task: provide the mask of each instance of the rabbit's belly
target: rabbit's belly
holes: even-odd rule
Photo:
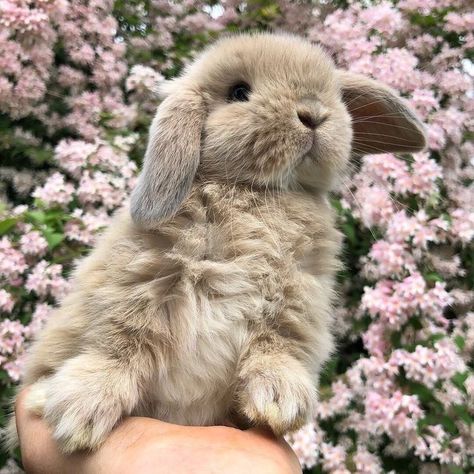
[[[190,331],[197,330],[195,337],[187,337],[182,341],[180,353],[175,355],[170,366],[158,376],[154,386],[154,416],[159,419],[178,424],[193,425],[209,425],[220,424],[225,421],[232,397],[232,386],[239,354],[245,337],[247,325],[243,318],[233,319],[225,318],[218,307],[213,308],[212,302],[208,301],[207,310],[200,319],[206,321],[198,328],[190,328]]]

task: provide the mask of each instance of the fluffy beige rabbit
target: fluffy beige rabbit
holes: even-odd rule
[[[72,289],[31,348],[23,385],[32,385],[27,406],[45,418],[64,452],[97,448],[123,416],[131,415],[146,416],[181,424],[212,425],[232,421],[240,426],[269,425],[278,435],[296,429],[312,416],[317,399],[317,377],[333,346],[331,325],[335,278],[341,241],[326,194],[345,170],[352,152],[418,151],[426,145],[422,125],[397,94],[377,82],[336,69],[330,58],[318,47],[291,35],[255,34],[224,38],[206,51],[176,79],[163,87],[164,99],[151,126],[149,142],[142,172],[128,208],[120,210],[92,253],[80,263],[73,276]],[[12,421],[11,445],[16,438]]]

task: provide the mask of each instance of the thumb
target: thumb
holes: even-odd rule
[[[60,453],[57,445],[52,436],[51,430],[43,419],[28,410],[26,401],[30,388],[25,388],[18,394],[15,407],[16,423],[20,446],[23,466],[27,474],[62,474],[65,472],[76,474],[72,468],[71,457],[67,458]]]

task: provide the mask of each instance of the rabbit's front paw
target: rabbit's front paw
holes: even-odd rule
[[[45,401],[43,411],[43,417],[53,429],[53,436],[58,442],[64,454],[80,450],[95,450],[100,446],[122,415],[121,407],[112,398],[108,399],[99,393],[89,392],[83,387],[59,386],[51,384],[45,391]]]
[[[309,375],[299,362],[288,358],[284,363],[266,363],[261,367],[256,366],[241,374],[241,383],[237,395],[240,411],[253,424],[258,426],[263,425],[269,426],[275,434],[280,435],[297,430],[306,423],[313,413],[317,396],[317,392]]]
[[[53,430],[53,437],[58,441],[61,451],[67,454],[80,450],[94,450],[98,448],[123,415],[124,407],[120,399],[107,383],[107,377],[89,373],[89,377],[74,371],[61,369],[58,373],[51,377],[41,380],[32,386],[26,401],[27,408],[43,417]]]

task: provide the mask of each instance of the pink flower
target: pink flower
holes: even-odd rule
[[[323,420],[333,416],[342,414],[348,407],[353,395],[347,385],[340,381],[335,381],[332,385],[333,396],[328,400],[319,402],[317,408],[317,415],[318,419]]]
[[[422,417],[422,411],[419,405],[418,400],[415,396],[405,395],[397,390],[390,396],[383,396],[376,392],[369,392],[365,401],[365,408],[366,416],[373,429],[374,433],[385,433],[395,439],[415,434],[418,420]]]
[[[110,218],[107,213],[99,211],[94,213],[90,212],[84,213],[81,209],[76,209],[73,213],[71,217],[74,217],[65,225],[65,234],[68,239],[77,241],[87,245],[92,245],[95,241],[97,232],[104,227],[110,222]]]
[[[22,236],[20,239],[20,247],[22,252],[26,255],[37,255],[42,256],[48,248],[48,244],[45,238],[37,231],[30,231]]]
[[[21,33],[38,33],[44,28],[48,20],[48,16],[43,9],[35,8],[30,8],[25,5],[21,5],[17,2],[9,0],[0,0],[0,25],[7,28],[13,28]]]
[[[389,349],[390,345],[385,336],[386,327],[381,323],[372,323],[367,330],[362,336],[365,347],[372,356],[379,357],[383,357],[384,353]]]
[[[449,108],[437,111],[433,116],[432,123],[439,125],[441,127],[454,143],[458,144],[462,141],[463,124],[467,122],[468,118],[467,114],[453,107],[449,107]]]
[[[464,209],[459,208],[452,211],[450,215],[452,219],[452,227],[451,231],[454,237],[462,242],[467,243],[471,242],[474,237],[474,212]]]
[[[444,130],[441,126],[436,123],[430,123],[427,128],[428,140],[428,145],[430,149],[435,150],[439,150],[444,148],[446,144],[446,134]]]
[[[25,329],[25,333],[28,338],[34,337],[38,332],[44,325],[51,313],[53,309],[51,306],[45,303],[38,303],[32,315],[31,321]]]
[[[83,44],[69,50],[69,54],[72,60],[77,63],[83,65],[92,64],[95,58],[95,49],[88,44]]]
[[[0,322],[0,354],[5,355],[11,355],[22,349],[24,338],[23,332],[25,327],[18,321],[14,321],[6,319]]]
[[[322,443],[320,449],[321,454],[323,459],[323,466],[325,470],[332,472],[336,472],[337,469],[339,473],[340,472],[349,472],[345,467],[346,454],[344,449],[340,446],[334,446],[329,443]]]
[[[388,1],[383,1],[377,5],[371,6],[363,10],[360,15],[360,19],[365,22],[368,29],[374,29],[383,34],[388,35],[394,35],[398,30],[402,28],[404,24],[401,13]]]
[[[66,205],[72,200],[74,191],[74,185],[65,182],[64,175],[58,172],[56,172],[48,178],[45,184],[41,187],[36,188],[33,193],[33,197],[37,198],[44,202],[47,205]]]
[[[393,202],[386,189],[378,186],[372,186],[358,189],[355,195],[358,204],[356,212],[361,218],[365,226],[370,228],[375,225],[385,225],[389,220],[395,211]],[[359,205],[364,201],[364,206]]]
[[[164,80],[163,76],[158,72],[151,68],[147,66],[139,65],[134,65],[131,69],[128,77],[126,81],[126,86],[129,91],[134,90],[140,90],[151,91],[156,90],[157,86],[160,82]]]
[[[418,153],[414,155],[414,161],[412,165],[412,169],[411,182],[409,191],[422,197],[427,197],[438,189],[435,184],[436,180],[442,178],[442,169],[434,160],[430,159],[427,153]]]
[[[66,139],[59,142],[55,149],[55,159],[62,168],[74,175],[78,173],[87,163],[88,157],[97,150],[97,144],[87,143],[81,140],[72,140]]]
[[[10,241],[7,237],[3,237],[0,241],[0,276],[3,276],[9,279],[13,279],[17,277],[27,269],[27,265],[23,253],[20,252],[13,247]]]
[[[14,359],[7,362],[3,364],[3,367],[6,371],[8,375],[13,382],[18,382],[20,379],[23,373],[24,360],[23,357],[18,357]]]
[[[39,296],[46,296],[49,294],[58,299],[62,298],[65,294],[68,288],[68,282],[61,276],[62,266],[58,264],[53,264],[49,265],[47,261],[41,260],[33,269],[27,278],[25,286],[26,289],[31,292],[35,292]]]
[[[415,89],[411,95],[410,102],[415,109],[422,118],[426,119],[430,112],[439,109],[440,105],[438,101],[435,96],[434,92],[430,89]]]
[[[125,192],[127,184],[123,178],[98,171],[91,173],[87,171],[82,175],[77,192],[81,203],[102,203],[107,208],[112,209],[117,207],[122,204],[126,196]]]
[[[445,25],[445,29],[448,31],[452,31],[460,33],[465,32],[472,31],[474,28],[474,14],[473,12],[461,14],[452,11],[448,13],[445,17],[446,24]]]
[[[377,262],[379,266],[378,270],[380,275],[388,276],[393,275],[401,275],[406,269],[413,268],[414,264],[412,258],[404,246],[396,242],[392,243],[388,242],[382,240],[374,243],[369,253],[370,258],[371,258]]]
[[[365,446],[358,446],[357,451],[353,458],[356,466],[357,472],[361,474],[378,474],[382,473],[382,467],[380,461],[377,456],[369,452]]]
[[[4,289],[0,289],[0,311],[4,312],[9,313],[11,312],[14,306],[14,301],[12,295]]]
[[[287,441],[290,443],[293,450],[296,454],[302,467],[308,469],[313,467],[317,463],[319,456],[319,447],[322,440],[320,435],[317,430],[318,429],[314,423],[309,423],[298,431],[286,436]]]
[[[434,344],[434,349],[418,345],[414,352],[410,353],[401,349],[397,350],[392,353],[391,360],[395,363],[403,366],[407,377],[411,379],[422,383],[432,389],[438,380],[448,380],[458,372],[462,372],[465,368],[465,364],[456,352],[452,343],[446,338]]]
[[[464,94],[471,90],[473,86],[472,81],[469,75],[459,70],[455,69],[456,70],[442,71],[439,75],[439,81],[438,86],[444,93],[449,94]]]

